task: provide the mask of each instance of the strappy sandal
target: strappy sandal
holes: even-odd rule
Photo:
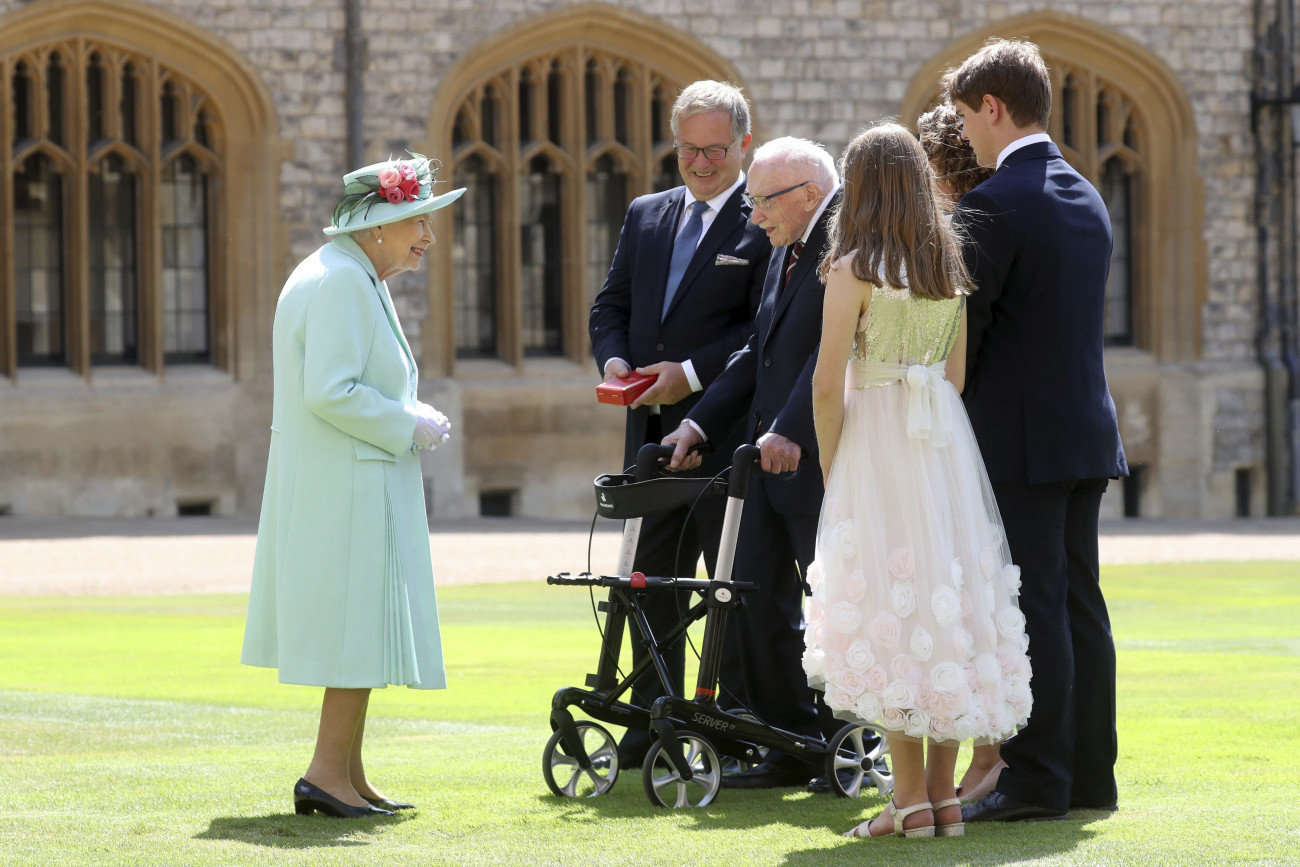
[[[931,805],[936,815],[935,836],[941,837],[958,836],[964,836],[964,821],[946,824],[942,824],[937,821],[938,811],[944,808],[954,806],[960,807],[962,802],[959,798],[954,798],[935,802]]]
[[[887,809],[893,820],[894,828],[892,836],[915,838],[935,837],[936,828],[934,824],[908,829],[903,828],[903,822],[908,816],[921,811],[931,809],[931,803],[923,802],[901,809],[897,809],[892,798],[887,804]],[[854,838],[873,837],[869,828],[871,820],[867,820],[842,835]],[[891,836],[887,834],[877,836]]]

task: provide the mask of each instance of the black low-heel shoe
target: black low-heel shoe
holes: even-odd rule
[[[389,811],[408,810],[417,809],[414,804],[399,802],[388,799],[379,799],[365,798],[374,807]]]
[[[371,805],[361,806],[351,806],[330,795],[318,787],[300,778],[295,785],[293,791],[295,811],[298,815],[309,815],[316,811],[328,816],[339,818],[362,818],[395,815],[389,810],[381,809]]]

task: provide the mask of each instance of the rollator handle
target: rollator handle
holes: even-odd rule
[[[638,450],[634,471],[634,480],[640,482],[648,480],[654,477],[655,473],[664,468],[663,464],[671,460],[675,450],[675,446],[653,443],[647,443]],[[703,453],[712,449],[708,443],[698,443],[690,447],[688,453]]]
[[[671,445],[664,445],[657,443],[647,443],[638,450],[634,471],[634,479],[638,482],[646,481],[654,477],[655,473],[661,468],[661,463],[671,459],[675,448]]]
[[[796,478],[800,471],[798,467],[790,471],[779,473],[767,473],[758,468],[761,457],[761,450],[757,445],[747,444],[738,447],[734,453],[730,477],[729,496],[743,499],[747,491],[751,473],[757,471],[769,479],[784,481]],[[800,457],[801,466],[806,454]]]
[[[738,447],[733,454],[732,465],[727,496],[743,500],[748,488],[750,476],[756,467],[762,453],[758,445],[746,444]]]

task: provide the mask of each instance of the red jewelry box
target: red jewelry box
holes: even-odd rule
[[[654,384],[657,379],[657,375],[647,375],[639,374],[633,371],[624,377],[613,378],[597,386],[596,391],[598,402],[612,405],[625,406],[629,405]]]

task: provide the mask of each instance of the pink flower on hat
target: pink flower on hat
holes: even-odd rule
[[[436,160],[430,160],[421,154],[411,153],[412,160],[389,160],[344,176],[345,193],[334,209],[333,225],[327,230],[328,234],[352,230],[372,224],[372,220],[380,223],[398,218],[385,210],[372,217],[371,210],[376,204],[398,205],[430,200],[439,165]]]

